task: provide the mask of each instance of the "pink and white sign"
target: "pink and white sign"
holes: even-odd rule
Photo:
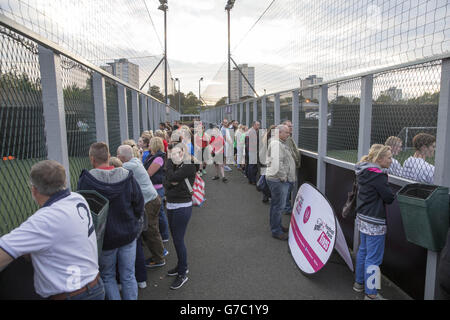
[[[300,269],[307,274],[315,273],[322,269],[329,259],[335,247],[336,241],[340,241],[337,247],[339,253],[344,259],[353,271],[353,267],[348,247],[342,234],[338,235],[337,233],[342,232],[333,210],[328,201],[316,188],[306,182],[299,188],[292,213],[289,234],[289,245],[291,253]]]

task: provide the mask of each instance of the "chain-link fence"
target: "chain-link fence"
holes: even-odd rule
[[[280,121],[281,123],[287,120],[293,121],[292,120],[292,93],[288,92],[290,93],[285,93],[280,95]]]
[[[274,106],[275,102],[275,98],[272,94],[271,96],[268,96],[266,100],[266,128],[270,128],[274,123],[275,121],[275,110]]]
[[[361,79],[356,79],[343,82],[338,82],[329,86],[328,91],[327,134],[327,156],[337,159],[353,163],[357,163],[358,149],[359,123],[360,93],[361,93]]]
[[[306,93],[303,91],[299,91],[299,115],[298,138],[298,147],[309,151],[316,152],[318,151],[318,134],[319,104],[316,102],[311,102],[311,100],[305,98]]]
[[[116,84],[111,81],[107,80],[105,83],[106,98],[107,114],[108,130],[108,134],[110,154],[114,156],[116,155],[117,148],[121,145],[120,126],[120,120],[118,100],[118,89]]]
[[[80,174],[83,169],[92,169],[89,159],[89,148],[92,143],[96,142],[96,132],[95,115],[92,85],[92,76],[91,71],[72,60],[62,56],[61,59],[61,66],[63,89],[68,151],[70,170],[70,182],[72,190],[76,190],[77,182]]]
[[[8,232],[19,225],[38,208],[31,196],[29,181],[29,175],[32,165],[47,157],[46,141],[44,130],[44,122],[38,51],[37,44],[3,27],[0,27],[0,157],[0,236]]]
[[[389,170],[391,174],[417,181],[432,183],[434,172],[434,149],[436,136],[441,70],[441,61],[437,61],[378,74],[374,75],[373,109],[371,143],[387,144],[392,147],[393,162]]]

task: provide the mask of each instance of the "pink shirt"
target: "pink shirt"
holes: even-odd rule
[[[164,165],[164,161],[162,157],[158,157],[153,160],[152,164],[154,163],[160,165],[162,167]],[[162,188],[164,186],[161,184],[155,184],[154,186],[155,190],[156,188],[157,190]]]

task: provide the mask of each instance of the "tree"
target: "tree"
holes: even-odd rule
[[[216,107],[221,106],[226,104],[227,98],[225,95],[224,97],[222,97],[219,101],[218,100],[214,106]]]
[[[160,87],[155,85],[154,85],[149,88],[151,89],[147,91],[147,93],[154,97],[162,102],[164,102],[164,96],[160,91]]]

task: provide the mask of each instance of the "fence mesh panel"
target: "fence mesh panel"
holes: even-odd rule
[[[92,85],[92,75],[90,71],[74,61],[62,56],[61,59],[61,66],[65,114],[67,137],[69,162],[70,168],[70,181],[72,190],[76,190],[77,182],[80,174],[83,169],[92,169],[89,159],[89,146],[96,141],[95,109],[94,105]]]
[[[260,99],[258,99],[256,103],[257,103],[257,120],[260,121],[262,120],[262,100]]]
[[[254,121],[253,110],[253,104],[254,102],[252,101],[247,103],[249,103],[249,123],[250,127],[253,121]]]
[[[434,167],[434,140],[436,135],[441,69],[441,61],[437,61],[374,75],[374,81],[371,143],[387,144],[391,146],[393,154],[393,162],[388,173],[422,182],[433,183]],[[422,145],[426,141],[425,145],[416,150],[412,141],[416,141],[416,146]]]
[[[132,139],[133,135],[133,125],[132,100],[132,94],[131,90],[127,89],[126,90],[126,98],[127,108],[128,126],[128,133],[129,139]]]
[[[299,91],[299,126],[298,130],[299,142],[299,148],[314,152],[318,152],[318,126],[319,104],[306,99],[305,98],[306,93],[303,91]]]
[[[327,141],[327,156],[337,159],[353,163],[357,163],[358,147],[359,125],[360,96],[361,94],[361,79],[356,79],[343,82],[339,82],[329,87],[328,92],[328,103],[327,124],[328,128]]]
[[[7,233],[18,226],[39,208],[32,199],[28,183],[30,170],[32,165],[47,158],[46,142],[44,128],[43,107],[37,44],[28,40],[4,27],[0,27],[0,162],[0,236]]]
[[[292,93],[285,93],[280,95],[280,119],[281,123],[286,120],[288,120],[292,121]]]
[[[110,154],[115,156],[117,151],[118,145],[119,147],[121,143],[120,134],[120,121],[118,101],[118,93],[116,84],[106,79],[105,84],[107,112],[108,134]]]
[[[274,114],[275,110],[274,107],[275,101],[274,103],[275,98],[273,95],[272,96],[268,96],[266,100],[266,127],[269,128],[270,128],[270,126],[274,124]]]

